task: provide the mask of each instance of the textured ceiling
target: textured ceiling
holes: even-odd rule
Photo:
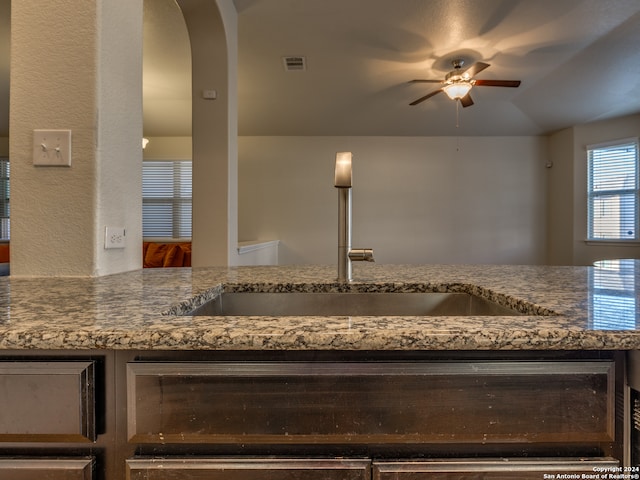
[[[536,135],[595,120],[640,112],[640,1],[632,0],[234,0],[238,11],[239,45],[239,134],[244,135]],[[145,0],[144,97],[144,135],[189,135],[191,126],[189,42],[183,20],[174,0]],[[448,72],[453,58],[464,58],[468,64],[481,60],[492,65],[478,75],[478,79],[521,79],[520,88],[473,87],[474,106],[456,109],[456,103],[441,93],[414,107],[408,104],[439,86],[435,84],[408,84],[414,78],[441,79]],[[8,76],[8,0],[0,0],[0,123],[0,137],[6,131]],[[282,56],[306,56],[307,70],[288,73],[283,67]]]
[[[545,133],[588,121],[640,111],[640,2],[636,0],[392,0],[260,0],[239,2],[239,130],[242,135],[525,135]],[[406,83],[414,78],[443,78],[455,57],[492,64],[477,76],[481,79],[522,79],[520,88],[475,87],[471,92],[476,105],[456,111],[455,102],[440,94],[414,107],[407,105],[439,85]],[[309,69],[303,72],[284,72],[280,60],[281,55],[306,55]]]

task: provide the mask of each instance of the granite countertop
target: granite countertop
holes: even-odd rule
[[[311,266],[147,269],[97,278],[0,278],[0,349],[270,350],[627,350],[640,348],[640,315],[637,309],[640,285],[640,260],[606,261],[597,267],[502,266],[494,265],[408,265],[354,264],[354,282],[345,288],[357,290],[392,291],[472,291],[482,296],[490,296],[526,312],[523,316],[413,317],[196,317],[175,315],[216,295],[221,289],[331,291],[346,287],[335,282],[336,266]]]

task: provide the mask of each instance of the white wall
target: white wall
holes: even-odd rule
[[[141,141],[143,129],[142,114],[142,39],[143,9],[141,0],[100,0],[97,14],[98,26],[98,50],[97,61],[98,71],[96,116],[97,146],[95,159],[97,178],[95,186],[94,237],[94,268],[90,275],[104,275],[138,269],[142,264],[142,197],[142,156]],[[107,226],[124,227],[126,231],[126,245],[124,249],[105,249],[105,230]]]
[[[547,139],[543,137],[277,137],[239,137],[239,241],[277,239],[281,241],[279,254],[280,264],[332,264],[337,258],[337,193],[333,185],[335,155],[336,151],[352,151],[354,155],[353,215],[354,219],[353,247],[372,247],[378,263],[500,263],[527,264],[546,263],[546,185]]]
[[[587,244],[585,240],[587,233],[587,169],[586,146],[594,144],[632,137],[640,136],[640,114],[595,122],[570,128],[554,134],[551,138],[551,156],[554,160],[554,166],[551,170],[549,223],[550,245],[557,247],[550,256],[551,263],[558,264],[589,265],[598,259],[621,258],[640,258],[640,244]]]

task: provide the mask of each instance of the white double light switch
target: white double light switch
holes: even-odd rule
[[[33,130],[33,165],[42,166],[71,166],[71,130]]]

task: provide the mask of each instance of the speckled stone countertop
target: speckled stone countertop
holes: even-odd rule
[[[98,278],[20,278],[4,277],[0,279],[0,349],[253,350],[624,350],[640,348],[640,314],[637,310],[640,285],[640,261],[608,261],[597,267],[553,267],[537,266],[423,265],[407,266],[364,264],[354,264],[354,282],[346,286],[337,283],[335,266],[248,267],[188,269],[148,269]],[[223,289],[274,291],[332,291],[346,289],[372,291],[465,291],[488,297],[526,312],[523,316],[319,317],[224,317],[176,315],[214,296]]]

